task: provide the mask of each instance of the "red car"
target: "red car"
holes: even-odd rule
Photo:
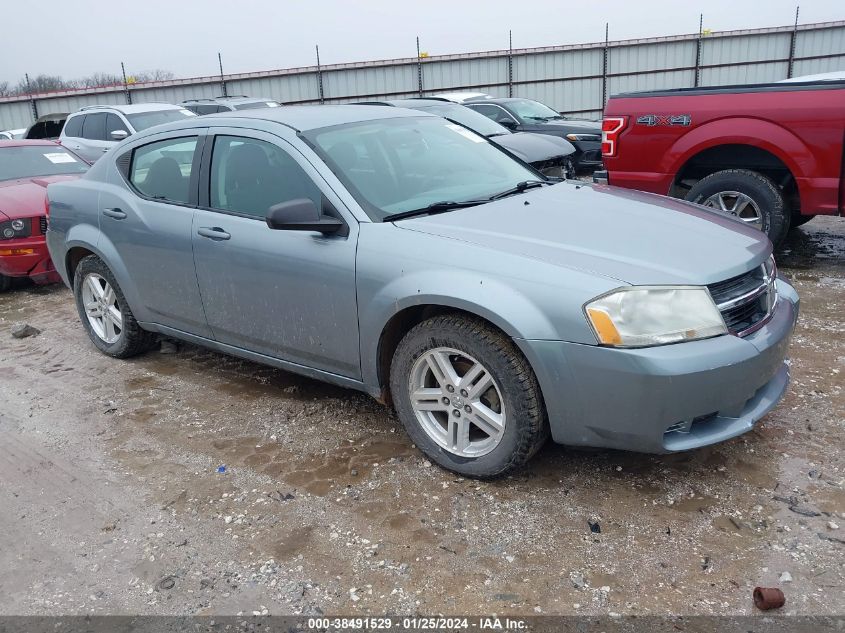
[[[60,280],[51,262],[45,241],[47,223],[46,212],[46,187],[50,183],[77,178],[89,168],[88,163],[55,142],[34,140],[0,141],[0,292],[8,290],[14,277],[28,277],[38,284],[55,282]]]
[[[603,154],[606,173],[596,175],[596,179],[617,186],[678,197],[713,208],[763,230],[776,245],[790,230],[817,215],[842,215],[845,210],[845,174],[843,160],[843,140],[845,132],[845,80],[681,89],[614,95],[605,108]]]

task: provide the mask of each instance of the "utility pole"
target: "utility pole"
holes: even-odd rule
[[[124,62],[121,62],[121,66],[123,81],[125,97],[127,104],[132,104],[132,100],[130,91],[128,85],[127,76],[126,74]]]
[[[418,96],[421,97],[423,96],[423,81],[422,62],[419,37],[417,35],[416,39],[417,59],[418,88]]]
[[[609,67],[609,23],[606,23],[605,36],[605,44],[603,50],[603,60],[602,83],[602,93],[601,110],[604,110],[607,100],[608,69]]]
[[[699,29],[696,47],[696,53],[694,77],[694,87],[698,87],[700,84],[700,69],[702,48],[703,26],[703,13],[700,14]]]
[[[218,58],[220,77],[220,81],[222,92],[222,96],[224,97],[228,96],[227,91],[226,83],[224,77],[222,61],[222,56],[220,52],[218,52]]]
[[[787,78],[793,78],[794,62],[797,34],[800,6],[796,6],[795,14],[794,25],[791,35]]]
[[[36,102],[32,92],[30,81],[28,74],[29,73],[25,73],[25,80],[27,88],[27,93],[30,98],[30,104],[34,120],[38,120],[38,111]]]
[[[320,104],[324,104],[324,87],[321,66],[319,50],[319,46],[317,45],[315,46],[316,50],[317,72],[318,85],[319,99]]]
[[[513,57],[512,34],[512,30],[509,30],[509,42],[508,65],[508,96],[513,98]]]

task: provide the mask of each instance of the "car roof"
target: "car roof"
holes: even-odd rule
[[[379,105],[345,105],[319,105],[289,106],[225,112],[196,117],[197,120],[181,121],[157,127],[156,130],[173,129],[182,129],[186,127],[208,127],[210,119],[218,119],[222,126],[226,120],[238,120],[249,119],[276,122],[298,131],[303,131],[330,126],[384,119],[407,117],[432,116],[419,111],[402,108],[389,108]]]
[[[487,97],[485,98],[475,98],[469,99],[464,103],[467,105],[472,104],[495,103],[505,103],[529,100],[531,99],[516,97]]]
[[[406,99],[388,100],[381,103],[397,107],[401,107],[413,109],[420,107],[443,106],[461,107],[463,104],[441,99],[429,99],[423,98],[415,99]]]
[[[198,98],[188,99],[181,102],[182,104],[221,103],[247,103],[260,102],[277,101],[270,98],[254,97],[250,97],[243,95],[237,96],[223,96],[204,98]]]
[[[6,140],[0,139],[0,148],[24,146],[57,146],[61,147],[61,145],[55,141],[42,139],[18,139]]]
[[[128,104],[102,104],[87,106],[80,108],[75,114],[82,112],[93,112],[102,109],[107,110],[109,109],[118,111],[124,114],[130,114],[157,111],[179,109],[185,109],[180,105],[154,102],[156,103]]]

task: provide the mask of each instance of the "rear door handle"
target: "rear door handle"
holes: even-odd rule
[[[120,220],[126,218],[128,215],[119,208],[104,208],[102,211],[103,215],[111,218]]]
[[[229,240],[231,235],[219,227],[200,227],[197,232],[199,235],[216,241]]]

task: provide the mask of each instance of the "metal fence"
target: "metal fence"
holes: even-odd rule
[[[653,38],[524,49],[509,49],[485,52],[329,65],[318,66],[225,75],[0,98],[0,130],[27,127],[37,115],[59,112],[72,112],[85,105],[160,102],[177,103],[185,99],[240,94],[276,99],[287,104],[343,103],[366,99],[423,96],[443,91],[472,90],[499,96],[521,96],[541,101],[564,113],[599,118],[608,96],[619,92],[726,84],[769,82],[800,75],[845,70],[845,21],[799,25],[783,27],[693,34]]]

